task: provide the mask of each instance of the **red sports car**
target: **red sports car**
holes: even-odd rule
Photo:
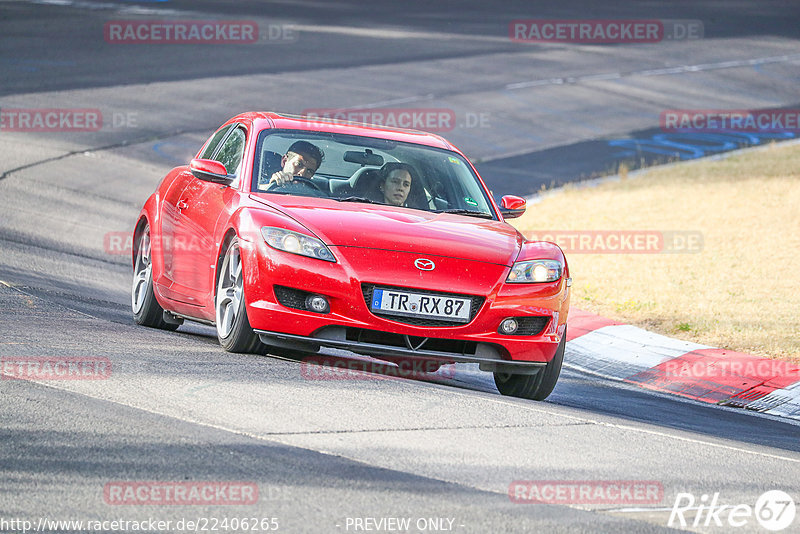
[[[186,320],[215,325],[221,346],[233,352],[299,351],[307,355],[323,348],[339,348],[389,361],[425,362],[434,368],[444,363],[471,362],[492,373],[502,394],[540,400],[548,397],[557,382],[564,353],[570,281],[566,259],[557,244],[528,241],[503,219],[520,216],[525,210],[525,199],[505,195],[498,206],[467,157],[441,137],[429,133],[253,111],[230,119],[208,139],[191,164],[170,170],[143,208],[134,229],[132,307],[137,324],[173,330]]]

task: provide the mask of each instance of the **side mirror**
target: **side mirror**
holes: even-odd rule
[[[227,170],[223,164],[217,161],[205,159],[193,159],[190,163],[189,167],[192,174],[197,178],[204,181],[221,184],[228,185],[233,181],[232,177],[228,176]]]
[[[506,195],[501,198],[500,211],[505,219],[516,218],[522,215],[526,210],[526,202],[524,198],[512,195]]]

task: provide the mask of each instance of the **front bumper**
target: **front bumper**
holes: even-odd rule
[[[257,241],[241,244],[245,271],[245,303],[250,324],[266,344],[296,349],[330,347],[383,358],[431,360],[447,363],[456,362],[477,363],[485,370],[496,370],[511,366],[518,370],[528,368],[534,372],[552,359],[564,334],[569,303],[569,291],[564,278],[550,284],[504,284],[508,267],[441,257],[436,258],[436,271],[422,272],[412,266],[415,255],[392,251],[366,250],[359,254],[334,249],[339,263],[332,263],[276,251]],[[424,291],[451,291],[483,298],[482,304],[470,323],[454,326],[419,326],[376,315],[369,310],[362,291],[362,283],[385,286],[402,287]],[[274,288],[276,284],[325,296],[330,304],[330,312],[323,314],[286,307],[278,301]],[[546,326],[536,335],[503,335],[497,332],[500,322],[507,317],[547,317]]]

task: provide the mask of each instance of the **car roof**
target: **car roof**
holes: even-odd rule
[[[451,150],[458,150],[443,138],[432,133],[409,129],[404,129],[330,119],[277,113],[273,112],[247,112],[236,116],[227,122],[251,122],[257,131],[274,128],[279,129],[302,130],[364,136],[419,144]]]

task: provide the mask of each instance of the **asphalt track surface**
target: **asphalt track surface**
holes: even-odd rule
[[[211,132],[227,118],[248,108],[298,112],[313,108],[431,108],[452,110],[458,124],[442,133],[478,163],[494,192],[532,193],[541,185],[602,173],[628,157],[608,141],[654,138],[662,110],[791,108],[798,102],[798,7],[794,2],[577,3],[399,2],[96,2],[92,1],[0,1],[0,108],[94,108],[102,111],[103,129],[88,133],[0,131],[0,351],[3,358],[59,356],[106,357],[114,368],[109,380],[44,382],[0,381],[0,531],[21,532],[1,520],[172,520],[171,532],[181,519],[277,518],[282,532],[356,532],[356,519],[411,518],[414,532],[418,521],[438,517],[455,532],[510,532],[665,531],[677,494],[718,495],[719,504],[754,506],[762,492],[781,489],[800,503],[800,426],[780,420],[658,395],[566,369],[553,395],[541,404],[499,396],[488,377],[465,372],[439,382],[372,377],[360,380],[308,380],[295,360],[223,353],[209,327],[187,324],[174,334],[134,326],[129,311],[130,260],[109,247],[108,236],[129,232],[141,205],[168,168],[187,161]],[[508,22],[517,18],[579,19],[682,19],[703,21],[704,39],[650,44],[517,44],[508,39]],[[103,41],[105,22],[129,19],[245,19],[294,29],[294,40],[248,45],[121,45]],[[247,481],[259,486],[259,502],[248,505],[113,505],[104,500],[103,487],[113,481]],[[512,481],[657,481],[664,490],[658,504],[515,504],[507,494]],[[705,532],[762,531],[754,516],[741,527],[691,524],[692,512],[686,529]],[[718,138],[692,140],[706,151],[673,146],[678,156],[723,149]],[[800,517],[785,532],[800,531]],[[50,531],[88,531],[76,526]]]

